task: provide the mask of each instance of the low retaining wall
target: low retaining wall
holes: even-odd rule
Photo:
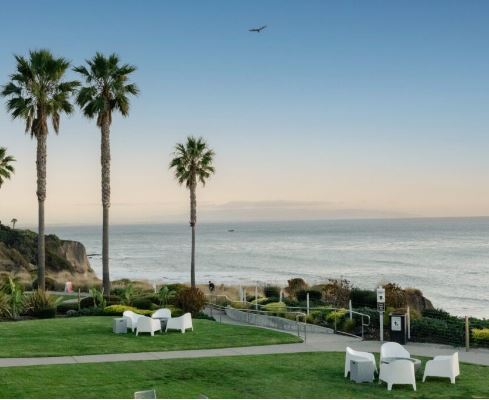
[[[231,319],[241,322],[264,327],[275,329],[298,332],[297,322],[284,318],[242,311],[229,307],[225,308],[225,314]],[[325,333],[329,334],[334,333],[333,330],[328,328],[310,324],[306,324],[308,333]],[[301,323],[301,331],[304,329]]]

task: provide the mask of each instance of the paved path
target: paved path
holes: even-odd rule
[[[217,349],[132,353],[95,355],[25,358],[0,358],[0,367],[67,364],[154,360],[159,360],[183,358],[195,358],[225,356],[254,355],[311,352],[332,352],[337,351],[344,352],[346,346],[350,346],[357,350],[380,352],[380,342],[374,341],[362,341],[355,338],[332,334],[307,334],[307,340],[303,343],[244,347]],[[450,346],[427,344],[410,344],[405,346],[413,356],[431,356],[454,353],[455,349]],[[463,349],[459,349],[459,361],[489,366],[489,350],[481,349],[475,349],[467,352]],[[221,323],[236,323],[222,315]]]

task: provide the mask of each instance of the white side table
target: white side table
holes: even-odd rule
[[[125,333],[123,334],[127,333],[127,326],[126,319],[124,318],[114,318],[113,321],[113,333],[120,334]]]

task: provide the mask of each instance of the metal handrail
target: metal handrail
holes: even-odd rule
[[[332,311],[345,310],[360,317],[361,319],[361,336],[355,335],[347,332],[339,331],[336,325],[336,317],[334,323],[334,329],[335,333],[339,333],[355,337],[364,338],[364,333],[365,327],[370,326],[371,320],[370,315],[356,311],[343,308],[335,307],[322,306],[318,307],[310,307],[308,311],[323,310],[330,310]],[[239,303],[247,304],[253,307],[255,310],[247,309],[236,309],[242,311],[246,310],[247,312],[252,311],[257,311],[268,312],[260,309],[267,306],[256,303],[249,302],[245,300],[245,301]],[[285,312],[289,313],[293,313],[302,312],[307,309],[307,307],[295,306],[285,306],[286,311]],[[214,297],[215,301],[218,298],[223,298],[230,302],[239,302],[239,300],[235,300],[231,299],[226,295],[220,295],[206,294],[206,297]],[[300,311],[288,311],[290,310],[302,310]],[[267,313],[277,313],[272,311]],[[306,316],[307,319],[307,314],[303,314]]]

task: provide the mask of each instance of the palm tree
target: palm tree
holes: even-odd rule
[[[195,288],[195,236],[196,214],[196,190],[199,180],[204,187],[207,179],[216,172],[213,166],[213,158],[215,154],[213,150],[209,148],[203,138],[196,138],[191,136],[187,138],[186,144],[178,143],[175,147],[174,157],[170,163],[170,169],[174,169],[175,176],[180,184],[185,184],[190,191],[190,225],[192,229],[191,268],[191,286]]]
[[[112,112],[119,111],[125,118],[129,113],[129,102],[128,95],[137,95],[139,91],[136,85],[128,82],[130,74],[136,70],[135,66],[126,64],[120,65],[118,56],[113,54],[106,58],[102,53],[97,53],[92,59],[86,60],[87,66],[80,66],[73,69],[81,74],[87,84],[78,91],[77,102],[86,117],[90,119],[96,118],[97,125],[101,130],[101,164],[102,172],[101,176],[102,190],[103,222],[102,259],[103,263],[103,285],[105,293],[110,294],[109,257],[109,218],[110,196],[110,128],[112,121]]]
[[[10,80],[3,88],[1,94],[7,98],[7,108],[13,118],[23,119],[25,123],[25,131],[37,140],[37,157],[36,161],[37,175],[38,221],[38,289],[45,290],[45,238],[44,207],[46,196],[46,172],[47,152],[48,120],[51,119],[52,126],[56,134],[59,133],[60,117],[62,113],[71,114],[73,110],[70,98],[79,83],[75,81],[63,81],[64,75],[70,64],[68,60],[61,58],[55,58],[49,50],[29,51],[29,58],[16,55],[16,71],[10,76]]]
[[[9,155],[7,155],[7,149],[4,147],[0,147],[0,187],[2,186],[5,180],[10,179],[15,170],[12,164],[12,163],[16,161],[14,157]]]
[[[15,224],[19,221],[15,218],[14,217],[11,221],[12,225],[12,229],[15,229]]]

